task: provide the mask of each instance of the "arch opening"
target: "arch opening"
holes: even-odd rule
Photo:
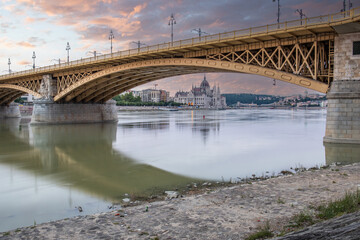
[[[195,73],[222,72],[227,72],[253,74],[275,79],[300,86],[323,93],[327,93],[328,85],[319,81],[314,80],[290,73],[267,68],[239,63],[227,62],[215,60],[188,58],[161,59],[140,61],[121,65],[100,71],[84,78],[57,94],[54,98],[55,101],[63,100],[68,101],[75,99],[76,102],[103,102],[108,100],[120,93],[146,83],[164,78]]]

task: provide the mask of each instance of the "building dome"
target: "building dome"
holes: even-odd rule
[[[210,86],[207,80],[206,81],[206,76],[204,76],[204,80],[201,82],[200,87],[201,88],[203,89],[210,88]]]

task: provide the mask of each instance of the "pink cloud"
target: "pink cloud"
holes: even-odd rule
[[[21,42],[17,42],[16,45],[23,47],[30,48],[35,48],[35,45],[32,44],[28,42],[22,41]]]
[[[32,63],[29,61],[23,61],[25,60],[17,62],[18,65],[29,65]]]

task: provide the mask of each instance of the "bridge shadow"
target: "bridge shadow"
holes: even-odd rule
[[[57,184],[70,186],[79,190],[112,202],[118,202],[123,198],[125,193],[137,195],[147,195],[155,192],[172,189],[178,186],[182,186],[196,180],[178,175],[144,164],[140,164],[120,152],[113,149],[112,145],[116,138],[117,124],[99,124],[30,126],[26,123],[22,123],[18,120],[0,121],[0,150],[3,154],[0,160],[0,164],[9,164],[17,169],[32,173],[38,176],[46,176]]]

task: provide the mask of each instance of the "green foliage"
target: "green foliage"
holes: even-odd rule
[[[24,100],[20,97],[18,98],[13,102],[20,103],[22,103],[20,104],[24,103]]]
[[[246,240],[250,240],[263,239],[269,238],[274,236],[274,234],[270,231],[270,227],[268,222],[267,221],[266,225],[261,228],[260,229],[258,232],[252,234],[246,238]]]
[[[285,201],[279,197],[278,198],[277,203],[280,204],[285,204]]]
[[[180,103],[170,102],[161,102],[157,103],[151,102],[142,102],[140,96],[136,97],[133,96],[132,92],[121,95],[118,95],[112,98],[117,102],[116,105],[121,106],[178,106],[182,105]]]
[[[314,220],[312,215],[308,213],[302,212],[301,213],[294,216],[293,219],[293,220],[296,224],[298,226],[310,225],[314,223]]]
[[[237,103],[238,102],[245,104],[249,104],[253,103],[258,105],[263,104],[270,104],[276,102],[284,98],[282,97],[275,96],[269,95],[261,95],[253,94],[244,93],[240,94],[222,94],[222,96],[226,97],[226,102],[228,106],[233,105]]]
[[[127,102],[132,103],[141,102],[141,100],[140,96],[136,97],[135,98],[132,92],[128,92],[130,93],[126,93],[122,95],[118,95],[113,98],[113,100],[117,101],[118,102]]]
[[[339,200],[330,202],[331,203],[321,206],[319,206],[317,210],[320,212],[316,215],[321,219],[322,219],[326,220],[343,214],[348,213],[354,212],[360,209],[360,192],[358,191],[354,193],[346,193],[345,197]]]

